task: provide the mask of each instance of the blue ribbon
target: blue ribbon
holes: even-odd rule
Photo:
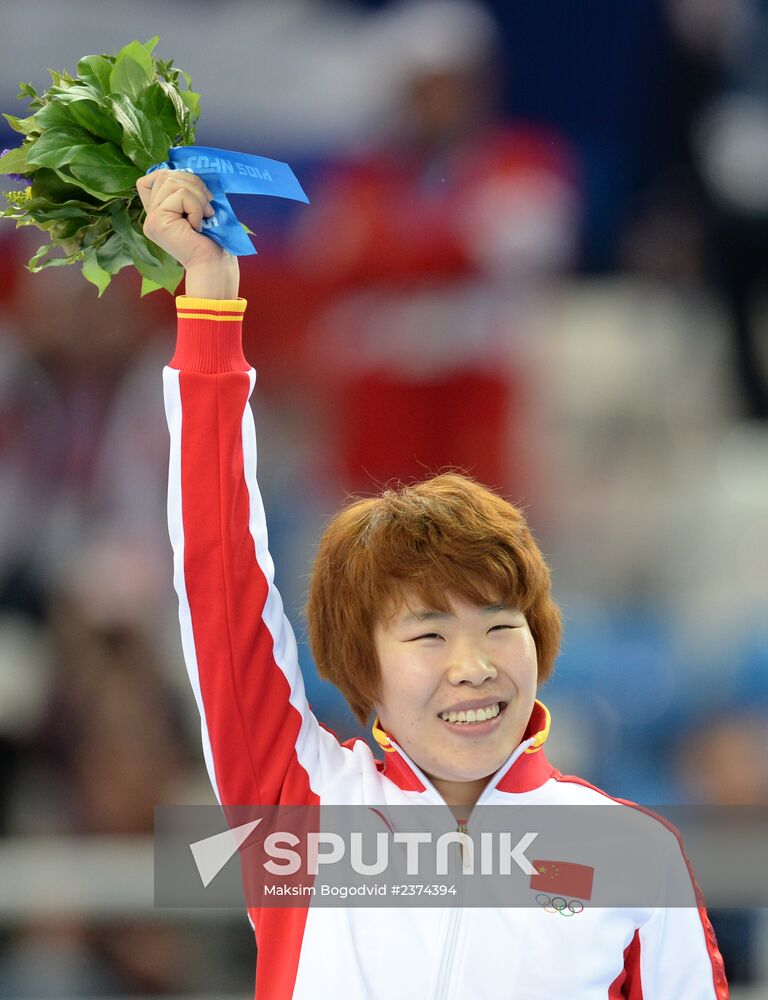
[[[308,198],[290,167],[285,163],[262,157],[233,151],[201,146],[182,146],[170,148],[168,161],[151,166],[146,173],[161,169],[180,170],[193,173],[203,179],[213,196],[212,203],[215,214],[202,222],[203,232],[233,256],[253,255],[257,253],[241,224],[236,217],[226,193],[259,194],[284,198],[309,203]]]

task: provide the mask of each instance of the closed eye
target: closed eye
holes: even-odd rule
[[[415,637],[411,641],[417,641],[423,639],[441,638],[443,637],[436,633],[428,633],[430,634],[425,634]]]
[[[488,632],[492,632],[498,629],[507,629],[514,630],[523,626],[509,625],[503,624],[505,625],[497,625],[492,627]]]

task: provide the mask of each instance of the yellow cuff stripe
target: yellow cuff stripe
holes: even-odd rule
[[[198,319],[209,320],[215,322],[232,322],[241,323],[243,314],[231,315],[195,312],[189,312],[181,310],[177,312],[180,319]]]
[[[248,303],[246,299],[201,299],[191,295],[176,295],[176,308],[185,312],[225,313],[242,315]]]

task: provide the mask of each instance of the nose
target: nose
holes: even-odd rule
[[[496,678],[497,670],[487,655],[477,645],[463,644],[451,650],[447,674],[447,678],[451,684],[456,685],[464,684],[478,686],[487,680]]]

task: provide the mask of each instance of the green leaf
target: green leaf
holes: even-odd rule
[[[22,215],[19,210],[14,207],[8,200],[6,192],[2,192],[3,196],[6,200],[6,207],[0,207],[0,218],[15,219],[21,219]],[[18,221],[17,228],[23,223],[19,222]]]
[[[110,78],[115,60],[105,55],[91,55],[82,58],[78,63],[78,73],[79,77],[102,95],[108,95],[110,91]]]
[[[57,171],[44,168],[37,168],[32,177],[32,198],[44,198],[53,203],[62,203],[70,200],[88,202],[88,198],[84,196],[84,191],[73,178],[66,176],[62,177]]]
[[[123,138],[121,126],[110,116],[108,107],[102,108],[96,101],[88,100],[79,100],[69,104],[69,113],[75,122],[96,136],[120,146]]]
[[[33,121],[33,118],[22,119],[18,117],[9,114],[3,113],[3,116],[14,131],[27,135],[29,130],[28,125],[29,122]]]
[[[156,35],[146,42],[143,47],[150,56],[153,52],[160,40],[160,36]]]
[[[165,94],[166,94],[173,104],[179,126],[184,132],[187,128],[189,117],[189,112],[181,98],[179,91],[172,85],[162,79],[157,82]]]
[[[30,259],[27,264],[27,268],[33,273],[36,271],[38,263],[49,253],[52,248],[51,244],[47,243],[39,248]]]
[[[36,90],[31,84],[25,83],[19,83],[20,90],[18,94],[16,95],[18,99],[25,99],[29,100],[29,105],[30,109],[36,109],[42,106],[44,102],[44,97],[38,95]]]
[[[116,274],[124,267],[132,264],[133,260],[124,250],[122,238],[115,232],[105,243],[96,250],[96,257],[98,265],[110,274]]]
[[[51,203],[43,199],[33,199],[27,202],[27,211],[39,222],[66,219],[79,219],[84,223],[90,221],[94,213],[93,207],[84,203],[73,201],[51,207]]]
[[[164,91],[159,82],[154,82],[142,92],[136,102],[136,109],[141,111],[151,119],[159,124],[169,141],[170,146],[176,144],[175,140],[180,133],[180,129],[175,110],[174,104],[169,95]]]
[[[52,89],[57,88],[67,89],[71,85],[78,84],[78,80],[66,71],[59,71],[49,68],[48,71],[51,77],[52,83]]]
[[[38,197],[33,196],[27,200],[28,210],[41,218],[74,217],[77,212],[81,212],[86,216],[90,217],[95,210],[95,206],[82,202],[71,201],[62,203],[52,201],[44,196]],[[54,214],[61,212],[61,216]]]
[[[82,259],[82,254],[81,250],[63,257],[52,257],[44,261],[45,262],[34,270],[37,272],[48,267],[60,267],[67,266]]]
[[[33,116],[36,129],[41,130],[48,128],[71,125],[76,124],[70,113],[70,105],[63,102],[49,102],[39,109]]]
[[[68,166],[73,177],[82,182],[93,192],[103,192],[107,194],[115,194],[132,193],[136,182],[143,173],[109,142],[98,145],[81,148]]]
[[[148,80],[152,79],[154,75],[154,67],[151,52],[159,40],[159,36],[155,36],[149,49],[143,44],[137,40],[133,40],[121,49],[117,56],[116,64],[122,59],[129,58],[133,60],[140,66]]]
[[[49,128],[29,146],[27,153],[27,162],[32,165],[56,168],[72,161],[80,150],[85,147],[94,145],[98,142],[87,130],[76,126]]]
[[[76,192],[78,196],[83,197],[90,195],[94,200],[94,202],[102,206],[114,199],[116,192],[104,192],[97,186],[82,178],[75,176],[71,171],[69,165],[64,165],[54,169],[54,172],[62,183]],[[126,193],[122,193],[124,197]]]
[[[140,261],[135,261],[137,269],[143,277],[141,296],[159,288],[165,288],[170,294],[174,294],[184,275],[184,269],[170,254],[150,242],[150,250],[157,259],[158,267],[150,268]]]
[[[31,98],[37,98],[38,94],[35,88],[29,83],[21,82],[19,85],[20,89],[19,94],[16,96],[21,99],[26,97]]]
[[[122,148],[126,155],[140,168],[144,171],[153,165],[164,160],[168,156],[169,142],[161,126],[131,104],[125,96],[115,96],[111,100],[115,116],[123,129],[123,137]]]
[[[26,265],[28,270],[32,273],[37,273],[47,267],[52,266],[64,266],[72,263],[82,255],[82,251],[77,250],[71,254],[61,257],[55,257],[48,258],[48,256],[57,246],[51,242],[40,247]]]
[[[111,281],[111,275],[99,265],[96,252],[92,248],[85,252],[82,265],[82,272],[86,279],[98,288],[98,298],[101,298]]]
[[[83,232],[83,246],[84,250],[93,249],[94,251],[103,245],[113,234],[110,215],[103,215],[99,216],[94,216],[95,221]],[[110,206],[103,206],[106,209]]]
[[[56,243],[61,244],[67,241],[72,241],[76,235],[82,231],[85,227],[82,219],[65,219],[63,220],[50,220],[41,224],[41,228],[47,230],[51,233],[51,237]],[[78,249],[80,246],[80,242],[78,239],[77,243]]]
[[[158,290],[164,287],[162,284],[151,280],[145,277],[142,277],[140,296],[141,298],[150,293]]]
[[[1,215],[4,218],[16,219],[16,228],[20,228],[26,226],[32,226],[36,225],[24,212],[23,210],[17,210],[12,206],[2,211]],[[3,193],[6,198],[8,193]]]
[[[195,118],[199,117],[200,94],[189,90],[184,90],[179,92],[179,95],[182,101],[190,112]]]
[[[49,88],[46,95],[50,100],[59,101],[65,103],[71,101],[86,99],[94,100],[98,100],[99,96],[99,92],[88,85],[79,81],[75,81],[71,83],[67,82]]]
[[[128,214],[126,206],[121,202],[112,207],[111,215],[114,231],[121,237],[124,249],[133,259],[137,266],[139,262],[152,269],[157,268],[157,261],[149,250],[146,238],[134,228]]]
[[[27,148],[23,145],[12,149],[0,158],[0,175],[15,173],[24,174],[28,171]]]
[[[73,77],[67,80],[62,77],[61,82],[55,84],[46,91],[46,96],[53,100],[72,101],[78,101],[85,97],[96,98],[98,95],[95,90],[79,80],[75,80]],[[53,69],[49,72],[53,73]]]
[[[122,94],[135,100],[143,89],[153,81],[155,72],[151,55],[139,41],[133,41],[123,48],[118,55],[110,76],[110,91],[114,94]]]

